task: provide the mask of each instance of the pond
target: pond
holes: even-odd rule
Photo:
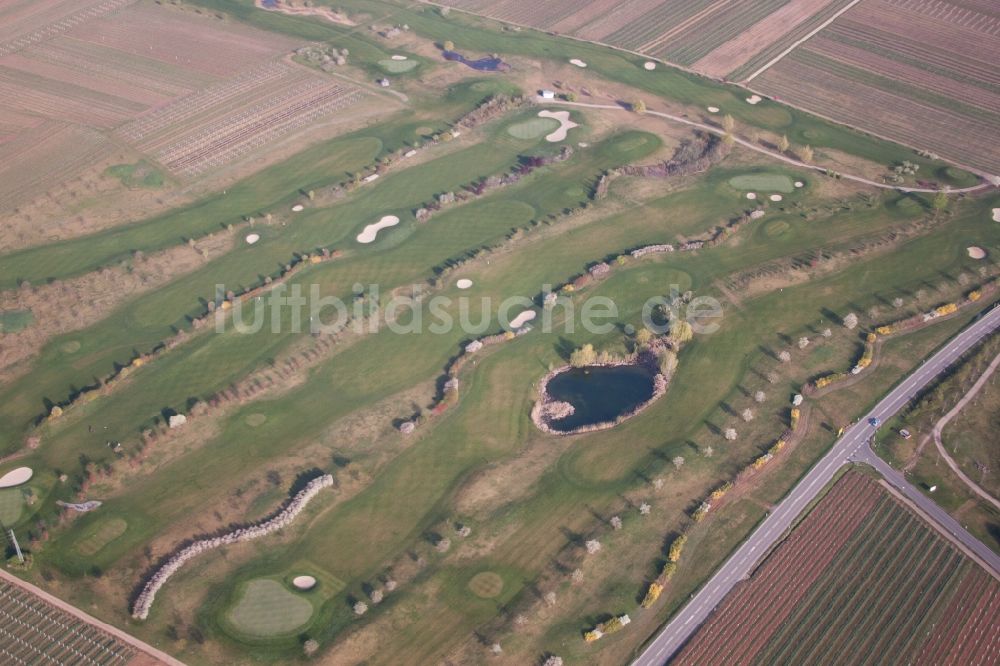
[[[574,409],[573,415],[550,421],[549,428],[559,432],[568,432],[587,426],[615,421],[619,416],[629,413],[653,397],[655,371],[644,366],[623,365],[619,366],[595,366],[569,369],[552,377],[545,388],[550,400],[570,403]]]
[[[484,57],[476,60],[472,60],[456,52],[445,50],[442,56],[447,60],[460,62],[471,68],[481,71],[498,71],[505,72],[510,70],[510,66],[499,58],[495,57]]]

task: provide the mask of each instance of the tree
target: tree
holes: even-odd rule
[[[786,135],[782,135],[779,140],[777,146],[780,152],[783,153],[787,151],[790,147],[790,143]]]
[[[304,654],[308,657],[314,655],[319,648],[319,645],[317,641],[313,639],[309,639],[304,642],[303,647]]]
[[[724,436],[727,441],[735,441],[738,436],[737,431],[733,428],[727,428],[724,432]]]
[[[673,341],[678,344],[682,344],[691,340],[693,336],[693,330],[690,324],[683,319],[677,318],[670,323],[670,336]]]
[[[450,541],[447,537],[443,537],[435,543],[435,547],[438,552],[444,553],[448,551],[450,547]]]
[[[562,658],[555,655],[549,655],[543,663],[543,666],[563,666],[563,662]]]
[[[767,381],[771,384],[775,384],[779,381],[780,377],[777,373],[773,371],[769,371],[766,376]]]
[[[732,133],[727,132],[723,135],[722,140],[725,145],[731,147],[735,144],[735,139]]]
[[[554,591],[550,591],[544,594],[544,600],[547,605],[551,607],[556,605],[557,599],[556,593]]]
[[[725,114],[722,119],[721,125],[726,134],[731,134],[735,127],[735,120],[731,114]]]
[[[710,446],[707,446],[702,449],[702,452],[705,457],[709,458],[713,457],[714,453],[714,449]]]
[[[578,568],[573,570],[571,574],[571,581],[576,584],[583,582],[585,577],[581,569]]]
[[[677,354],[671,350],[663,350],[659,356],[658,364],[660,373],[666,376],[670,376],[676,368],[677,364]]]
[[[446,51],[453,51],[455,47],[453,42],[449,40],[448,40],[443,43],[443,49]]]
[[[934,196],[932,202],[932,206],[936,214],[937,213],[942,213],[947,209],[949,201],[948,200],[948,195],[946,190],[939,190]]]
[[[680,469],[684,465],[685,461],[684,457],[680,456],[677,456],[672,459],[672,463],[676,469]]]
[[[755,391],[754,398],[755,402],[760,403],[765,402],[767,398],[765,392],[761,390]]]
[[[799,349],[805,349],[811,343],[808,337],[802,336],[804,337],[800,337],[797,343]]]
[[[636,332],[635,339],[638,344],[642,346],[648,345],[651,340],[653,336],[652,332],[648,328],[643,327]]]
[[[811,146],[807,145],[799,151],[799,155],[802,162],[807,163],[807,164],[812,162],[814,156],[814,152]]]
[[[315,197],[315,193],[314,190],[309,190],[307,194],[309,201],[313,201]]]
[[[843,319],[843,324],[848,330],[852,330],[857,327],[858,323],[858,318],[855,313],[851,312],[846,315]]]
[[[786,363],[791,360],[791,356],[789,352],[784,350],[779,353],[778,357],[781,362]]]
[[[642,502],[638,508],[640,515],[649,515],[651,510],[651,506],[646,502]]]
[[[656,490],[661,490],[664,484],[664,480],[662,477],[658,477],[653,480],[653,485]]]
[[[585,542],[585,547],[588,554],[596,554],[601,550],[602,546],[600,542],[596,539],[592,539]]]
[[[502,649],[501,645],[497,642],[496,642],[492,644],[490,649],[493,654],[498,655],[502,653]]]
[[[647,110],[646,105],[644,101],[640,99],[636,99],[630,102],[630,107],[633,112],[640,114],[644,114]]]
[[[747,408],[742,411],[741,415],[742,419],[746,422],[751,422],[754,418],[754,412],[749,408]]]
[[[376,604],[380,603],[384,599],[384,594],[381,589],[376,588],[371,591],[370,597],[373,603]]]
[[[611,518],[609,522],[612,527],[615,531],[622,529],[622,519],[616,515]]]
[[[574,367],[580,367],[594,364],[596,360],[597,356],[592,344],[587,343],[580,348],[572,352],[570,358],[570,364]]]
[[[825,328],[821,333],[824,338],[828,338],[832,337],[832,330],[829,328]]]
[[[572,92],[568,92],[564,94],[564,96],[565,100],[569,102],[573,102],[577,101],[577,97],[576,93]]]
[[[368,610],[367,604],[362,601],[357,601],[353,606],[353,611],[357,616],[361,616],[365,614]]]

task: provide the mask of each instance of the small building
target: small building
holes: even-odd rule
[[[899,431],[900,436],[905,440],[909,440],[912,436],[911,432],[907,429],[904,428]]]
[[[381,78],[376,81],[376,82],[380,87],[387,88],[390,86],[390,81],[386,78]]]
[[[540,90],[540,97],[543,99],[555,99],[555,92],[547,89]]]
[[[364,183],[370,183],[379,178],[379,174],[375,173],[374,173],[367,176],[362,179]]]

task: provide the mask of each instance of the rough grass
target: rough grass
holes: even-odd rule
[[[241,595],[227,614],[228,619],[239,632],[255,637],[272,637],[290,633],[304,625],[313,614],[313,605],[301,596],[289,590],[277,581],[269,579],[255,579],[246,583]]]
[[[0,522],[3,526],[8,527],[13,526],[19,520],[25,505],[23,494],[20,488],[12,488],[0,490]]]
[[[728,181],[733,188],[743,191],[776,192],[790,193],[795,191],[794,184],[791,178],[784,174],[760,173],[735,176]]]
[[[7,333],[15,333],[29,327],[34,321],[33,313],[29,310],[14,310],[10,311],[0,312],[0,334]]]
[[[128,527],[127,522],[120,518],[111,518],[95,524],[89,534],[85,535],[75,546],[76,551],[83,556],[89,557],[98,552],[110,542],[124,534]]]

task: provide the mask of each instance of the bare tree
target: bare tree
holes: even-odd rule
[[[358,616],[364,615],[368,610],[367,604],[362,601],[358,601],[354,604],[353,609],[354,613]]]
[[[494,655],[498,655],[502,653],[502,649],[501,645],[497,642],[493,643],[490,649],[491,651]]]
[[[724,436],[727,441],[735,441],[738,436],[737,431],[733,428],[727,428],[724,432]]]
[[[799,338],[797,344],[799,349],[805,349],[811,343],[808,337],[803,336]]]
[[[377,588],[372,590],[370,595],[371,601],[375,604],[379,603],[384,599],[384,595],[382,590]]]
[[[451,542],[447,537],[442,537],[435,545],[436,551],[443,553],[447,552],[450,548]]]
[[[783,135],[779,138],[777,146],[780,152],[784,153],[789,149],[790,143],[786,135]]]
[[[762,403],[766,401],[767,397],[765,392],[761,390],[755,391],[754,398],[755,402]]]
[[[585,577],[581,569],[578,568],[573,570],[571,574],[571,581],[575,584],[582,583]]]
[[[824,338],[828,338],[832,337],[832,330],[829,328],[824,328],[821,334]]]
[[[653,480],[652,484],[656,490],[661,490],[664,484],[664,480],[662,477],[658,477]]]
[[[611,518],[609,522],[612,527],[615,531],[622,529],[622,521],[620,517],[616,515]]]
[[[543,663],[543,666],[563,666],[563,662],[562,658],[556,655],[549,655]]]
[[[784,350],[779,353],[778,357],[781,362],[786,363],[791,360],[791,356],[789,352]]]
[[[767,381],[771,384],[775,384],[779,381],[780,377],[777,373],[773,371],[769,371],[766,376]]]
[[[672,459],[672,463],[676,469],[680,469],[684,465],[685,461],[684,456],[677,456]]]
[[[551,607],[556,605],[557,599],[556,593],[554,591],[550,591],[544,594],[544,600],[547,605]]]
[[[893,306],[898,309],[899,308],[901,308],[904,304],[904,300],[900,297],[895,297],[892,302]]]
[[[313,639],[309,639],[304,642],[303,647],[304,654],[308,657],[314,655],[319,648],[319,645],[317,641]]]
[[[746,422],[751,422],[754,418],[754,414],[751,408],[745,408],[741,413],[741,418]]]
[[[705,447],[702,450],[703,455],[707,458],[712,458],[714,454],[714,449],[710,445]]]
[[[651,506],[646,502],[642,502],[639,506],[638,510],[639,510],[640,515],[649,515],[651,510]]]
[[[847,329],[852,330],[857,327],[858,323],[858,318],[855,313],[851,312],[846,315],[843,319],[843,324]]]
[[[592,539],[585,542],[585,547],[588,554],[596,554],[601,550],[602,546],[600,542],[596,539]]]

